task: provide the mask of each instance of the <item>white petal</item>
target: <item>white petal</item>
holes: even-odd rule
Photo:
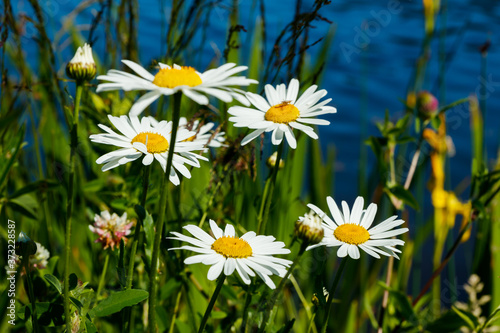
[[[350,221],[350,212],[348,204],[344,201],[342,201],[342,205],[344,220],[347,223],[351,222]]]
[[[359,259],[360,257],[360,253],[358,247],[355,245],[350,244],[348,248],[348,252],[349,256],[353,259]]]
[[[272,144],[274,145],[278,145],[282,142],[283,138],[283,131],[279,128],[277,128],[273,131],[272,136]]]
[[[154,80],[154,76],[141,66],[138,64],[132,61],[128,60],[122,60],[122,62],[132,69],[134,71],[139,75],[145,79],[152,82]]]
[[[261,96],[260,95],[248,92],[247,94],[246,92],[246,96],[251,103],[259,109],[265,112],[271,108],[271,107],[265,99]]]
[[[296,79],[292,79],[289,84],[287,93],[286,98],[286,100],[291,101],[291,104],[294,104],[296,100],[298,94],[299,88],[299,81]]]
[[[218,227],[218,226],[214,220],[211,220],[209,221],[212,232],[214,235],[216,239],[223,237],[223,233],[222,229]]]
[[[236,267],[236,260],[233,258],[227,258],[225,263],[224,266],[224,274],[227,276],[231,275],[234,271]]]
[[[162,93],[157,90],[153,90],[145,94],[138,99],[133,105],[130,110],[130,115],[135,116],[136,116],[142,113],[146,107],[147,107],[157,99],[161,94]]]
[[[375,203],[371,203],[366,210],[361,221],[361,226],[368,230],[372,224],[376,215],[377,210],[377,206]]]
[[[234,227],[230,224],[226,224],[225,230],[224,232],[224,236],[236,237],[235,236],[235,231]]]
[[[287,128],[285,132],[286,139],[291,149],[296,149],[297,145],[297,142],[295,137],[291,128],[287,126]]]
[[[193,90],[188,88],[183,88],[185,89],[182,89],[183,94],[184,94],[191,99],[197,103],[201,105],[205,105],[209,104],[209,101],[207,97]]]
[[[207,275],[208,280],[210,280],[212,281],[218,278],[220,275],[224,267],[224,264],[226,260],[225,258],[221,258],[223,259],[221,260],[214,265],[210,267],[210,268]]]
[[[333,218],[335,221],[337,225],[341,225],[345,223],[347,223],[346,222],[338,207],[333,198],[329,196],[328,198],[327,196],[327,203]]]
[[[337,256],[341,258],[346,257],[348,253],[349,244],[344,244],[338,249],[337,254]]]
[[[361,221],[361,217],[363,210],[364,202],[364,198],[360,196],[358,196],[355,201],[352,209],[349,222],[352,223],[359,225]]]
[[[245,137],[241,142],[241,144],[242,146],[247,144],[254,139],[260,135],[266,130],[264,129],[258,129],[251,133],[246,136]]]
[[[144,156],[142,163],[145,165],[149,165],[153,162],[154,158],[154,156],[155,155],[147,153],[149,154],[145,154],[145,158]]]

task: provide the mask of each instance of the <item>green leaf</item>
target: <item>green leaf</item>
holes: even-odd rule
[[[120,291],[112,294],[107,298],[97,304],[89,313],[91,317],[102,317],[107,316],[120,311],[125,307],[132,306],[148,298],[149,293],[147,291],[138,289],[130,289],[128,290]]]
[[[69,298],[71,302],[72,302],[75,307],[77,307],[79,313],[83,312],[82,311],[83,305],[79,300],[75,298],[70,296]]]
[[[216,319],[222,319],[227,317],[227,313],[222,311],[212,311],[211,316],[211,318]]]
[[[450,109],[458,105],[469,101],[469,98],[463,98],[461,99],[456,101],[445,106],[440,108],[439,111],[439,113],[441,113],[445,112]]]
[[[69,289],[70,291],[77,287],[78,282],[78,278],[76,274],[75,273],[71,273],[69,277]]]
[[[392,288],[385,284],[386,283],[379,282],[380,286],[389,291],[390,299],[394,303],[396,307],[400,312],[404,319],[412,321],[416,319],[417,317],[415,313],[414,309],[407,295],[400,291]]]
[[[6,204],[16,211],[17,211],[24,215],[36,220],[38,217],[36,211],[38,207],[38,204],[35,198],[30,194],[26,194],[19,197],[8,200]]]
[[[454,332],[467,325],[463,320],[461,316],[460,316],[454,311],[450,310],[442,315],[442,316],[429,324],[425,327],[426,331],[433,333],[443,333]]]
[[[55,287],[59,294],[62,294],[62,287],[60,281],[54,276],[50,274],[46,274],[43,276],[46,281],[54,287]]]
[[[85,318],[85,324],[87,332],[88,333],[96,333],[98,332],[95,326],[92,322],[92,321],[87,318]]]
[[[476,317],[471,313],[457,308],[458,307],[452,306],[452,310],[465,322],[470,329],[475,330],[479,323],[478,322]]]
[[[8,197],[11,199],[36,191],[37,192],[44,192],[50,189],[52,189],[57,187],[61,184],[59,182],[48,180],[39,180],[34,182],[27,185],[21,189],[15,192],[11,195]]]
[[[397,198],[410,206],[416,210],[419,210],[419,206],[418,203],[410,191],[404,188],[404,187],[400,185],[396,185],[389,188],[385,188],[384,190],[390,194],[391,194]]]

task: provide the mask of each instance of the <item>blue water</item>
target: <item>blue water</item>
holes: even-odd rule
[[[323,81],[320,86],[327,90],[338,113],[327,117],[333,124],[320,127],[320,138],[323,147],[334,145],[337,150],[336,171],[335,194],[352,202],[357,195],[361,142],[369,135],[378,135],[375,123],[383,118],[386,108],[393,115],[401,115],[402,106],[398,99],[404,99],[408,83],[413,72],[415,62],[420,53],[424,26],[421,1],[378,1],[359,0],[347,2],[332,2],[319,13],[336,25],[336,32]],[[493,160],[500,141],[497,132],[500,127],[498,108],[500,104],[500,50],[498,46],[500,26],[500,6],[496,1],[452,1],[447,11],[446,50],[449,60],[445,81],[445,100],[439,102],[444,105],[477,92],[482,82],[490,82],[487,87],[487,111],[485,129],[485,140],[488,157]],[[166,48],[164,40],[166,25],[161,23],[169,20],[170,1],[142,0],[139,7],[138,41],[141,62],[145,64],[164,55]],[[457,153],[451,160],[451,183],[454,187],[470,174],[471,156],[470,123],[466,108],[457,108],[449,111],[448,133],[455,144]],[[227,0],[224,5],[213,9],[202,53],[193,51],[193,58],[200,62],[196,67],[203,69],[224,50],[231,2]],[[266,1],[267,50],[271,49],[277,36],[294,15],[295,6],[277,1]],[[76,6],[76,1],[58,0],[42,4],[49,32],[53,36],[61,27],[62,21]],[[438,41],[432,43],[432,57],[423,87],[439,96],[438,77]],[[240,22],[251,31],[258,14],[254,1],[240,1]],[[88,36],[91,20],[99,7],[96,4],[78,15],[76,21],[84,37]],[[488,58],[488,72],[485,81],[480,79],[480,55],[478,49],[489,38],[491,42]],[[326,35],[331,26],[327,22],[317,21],[310,33],[310,42]],[[57,47],[64,49],[58,65],[62,72],[64,64],[73,53],[64,36],[58,42]],[[28,23],[22,47],[28,52],[36,47],[33,28]],[[104,29],[97,29],[94,52],[102,57],[104,53]],[[32,12],[27,4],[20,2],[14,6],[14,12]],[[251,42],[251,34],[242,33],[242,47],[248,50]],[[310,9],[314,0],[303,0],[303,10]],[[197,35],[192,47],[198,47],[201,35]],[[319,51],[319,45],[310,49],[313,56]],[[371,168],[363,167],[362,173],[369,174]],[[368,152],[369,160],[373,160],[372,153]],[[365,37],[360,37],[362,31],[366,31]]]

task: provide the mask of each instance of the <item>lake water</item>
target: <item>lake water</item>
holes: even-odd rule
[[[404,99],[408,83],[420,52],[424,27],[421,1],[379,1],[357,0],[346,2],[333,2],[319,12],[336,26],[336,32],[323,81],[319,87],[326,89],[339,113],[327,117],[333,124],[319,128],[322,147],[334,145],[337,150],[335,194],[352,202],[357,195],[360,151],[364,139],[369,135],[378,135],[375,122],[383,118],[386,108],[393,115],[401,115],[402,105],[399,99]],[[500,142],[498,134],[500,119],[498,108],[500,104],[500,52],[498,31],[500,31],[500,5],[492,0],[474,1],[458,0],[448,6],[446,22],[446,49],[448,60],[445,82],[446,93],[443,105],[479,92],[482,84],[486,84],[487,121],[485,127],[485,139],[488,156],[491,160],[496,157],[496,150]],[[141,63],[147,63],[165,54],[164,34],[165,24],[170,14],[170,2],[162,0],[140,0],[139,5],[138,40]],[[456,154],[451,160],[451,184],[456,185],[469,175],[471,166],[470,121],[465,108],[456,108],[448,112],[449,121],[448,134],[452,137],[456,147]],[[206,34],[207,39],[199,68],[203,68],[224,49],[231,1],[225,1],[211,12],[209,29]],[[294,15],[295,6],[286,1],[265,1],[266,15],[267,49],[270,50],[277,36]],[[76,1],[59,0],[41,3],[51,35],[60,29],[62,19],[75,9]],[[438,76],[438,40],[432,44],[432,55],[424,87],[439,97]],[[258,11],[255,1],[240,1],[240,21],[246,28],[254,27]],[[78,15],[76,21],[85,37],[99,5],[95,4]],[[480,78],[480,66],[481,58],[478,48],[489,39],[491,43],[488,58],[488,71],[485,79]],[[318,21],[310,33],[310,42],[326,35],[331,26],[327,22]],[[103,29],[97,29],[94,51],[101,56],[105,53]],[[28,34],[23,40],[24,48],[28,52],[37,46]],[[15,12],[32,12],[27,4],[20,2],[13,6]],[[243,47],[250,45],[251,34],[242,33]],[[304,10],[310,9],[314,1],[304,0],[302,6]],[[313,55],[319,51],[319,45],[310,49]],[[363,166],[362,172],[369,173],[372,167]],[[68,46],[65,52],[69,58],[72,52]],[[369,150],[368,157],[372,162],[373,156]]]

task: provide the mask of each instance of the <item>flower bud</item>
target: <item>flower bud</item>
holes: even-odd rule
[[[272,169],[273,168],[275,167],[277,158],[277,152],[275,152],[267,159],[266,163],[268,167]],[[284,162],[281,158],[280,160],[279,169],[282,169],[284,166]]]
[[[425,120],[432,119],[438,114],[439,110],[439,103],[435,96],[430,93],[431,92],[425,91],[418,92],[416,104],[419,115]]]
[[[69,78],[73,79],[77,81],[89,81],[93,79],[96,74],[96,66],[92,54],[92,48],[88,44],[84,44],[83,48],[81,47],[78,48],[73,58],[66,67],[66,72]]]
[[[295,233],[298,238],[305,242],[309,245],[313,245],[319,243],[323,239],[324,235],[324,230],[321,224],[322,220],[315,212],[311,210],[307,215],[306,213],[303,217],[299,217],[299,219],[295,224]]]
[[[16,242],[16,254],[21,257],[24,258],[28,259],[30,255],[34,255],[37,251],[37,247],[36,243],[27,236],[24,232],[20,232],[19,236]]]

